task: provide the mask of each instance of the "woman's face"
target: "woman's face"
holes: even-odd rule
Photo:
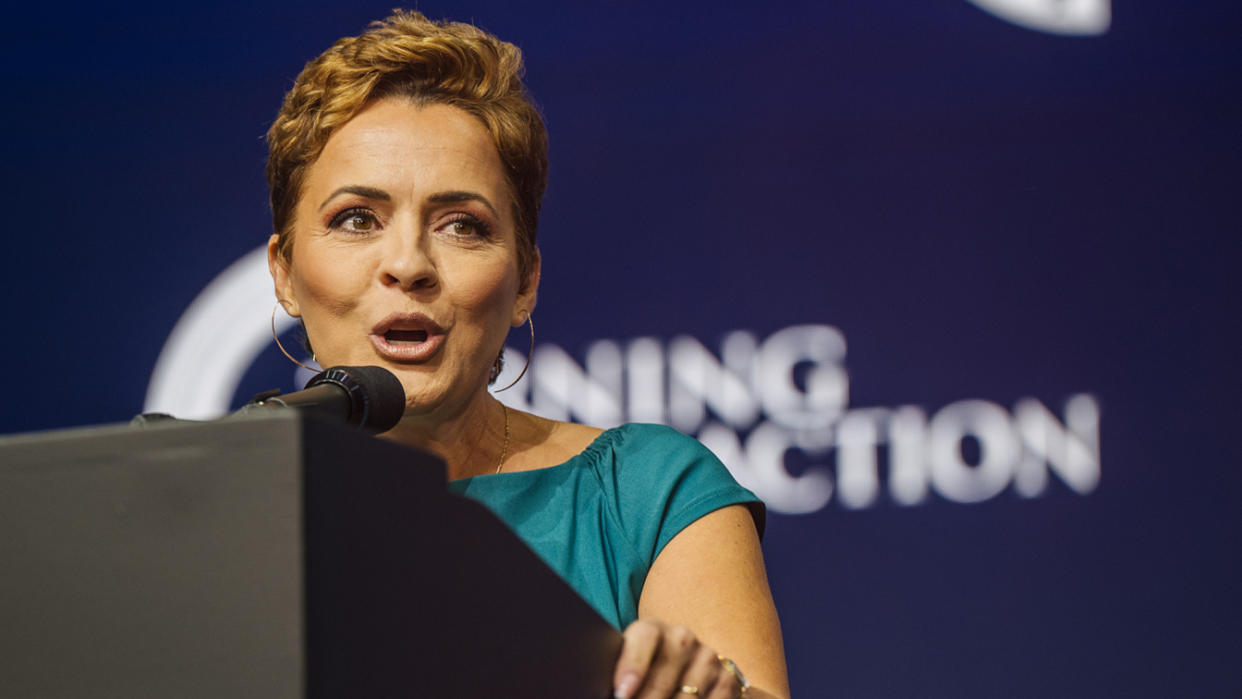
[[[319,158],[308,169],[303,195],[296,207],[290,260],[279,257],[275,235],[269,243],[269,260],[279,300],[292,315],[303,317],[319,365],[380,365],[396,373],[407,393],[407,415],[435,414],[451,418],[484,392],[489,372],[510,327],[522,323],[533,308],[538,278],[537,263],[526,286],[521,284],[509,185],[490,135],[478,120],[456,107],[437,104],[418,106],[394,97],[371,104],[331,136]]]

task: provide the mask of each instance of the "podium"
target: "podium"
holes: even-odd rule
[[[90,428],[0,438],[0,697],[233,697],[609,697],[619,634],[484,506],[446,492],[443,465],[434,457],[287,409],[222,421]]]

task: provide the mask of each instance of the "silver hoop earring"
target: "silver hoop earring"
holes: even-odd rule
[[[526,320],[530,330],[530,343],[526,360],[522,370],[516,378],[509,384],[502,388],[495,390],[496,393],[510,389],[522,379],[530,366],[533,355],[534,341],[533,318],[533,314],[528,314]],[[498,362],[503,361],[499,357]]]
[[[318,370],[304,364],[296,359],[288,353],[281,343],[277,335],[275,327],[275,320],[276,308],[280,306],[279,300],[273,307],[271,317],[271,331],[273,339],[284,356],[295,364],[313,373],[318,373]],[[313,355],[311,361],[317,361]]]

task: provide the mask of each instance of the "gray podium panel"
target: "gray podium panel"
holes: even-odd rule
[[[442,465],[427,455],[287,410],[226,421],[94,428],[0,438],[0,697],[219,697],[462,696],[607,696],[620,636],[483,507],[445,492]]]

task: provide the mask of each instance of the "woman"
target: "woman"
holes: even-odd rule
[[[430,22],[417,13],[398,13],[357,37],[342,39],[303,70],[269,132],[268,174],[275,229],[269,243],[269,262],[280,304],[301,319],[321,365],[382,365],[398,375],[408,398],[402,421],[384,436],[436,454],[446,462],[451,489],[487,503],[625,635],[613,682],[616,697],[788,696],[779,626],[764,572],[756,529],[763,508],[696,442],[663,427],[630,425],[606,432],[507,409],[487,392],[509,329],[530,321],[541,274],[535,232],[547,171],[545,127],[520,82],[521,58],[517,48],[468,25]],[[749,692],[739,665],[754,684]]]

